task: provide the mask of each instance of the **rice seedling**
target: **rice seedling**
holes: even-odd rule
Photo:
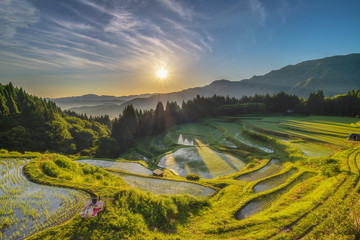
[[[2,233],[2,239],[12,239],[27,236],[45,228],[45,226],[50,226],[50,218],[58,219],[67,212],[73,208],[68,204],[64,204],[63,196],[75,202],[82,202],[86,195],[74,190],[54,187],[44,186],[30,182],[23,176],[22,171],[23,167],[29,160],[7,159],[5,160],[0,160],[1,178],[1,183],[2,187],[0,191],[1,200],[0,203],[0,225]]]
[[[119,176],[123,179],[132,187],[139,188],[140,190],[147,191],[151,192],[155,194],[172,194],[170,195],[179,194],[187,194],[195,196],[202,196],[207,197],[213,194],[216,190],[197,184],[188,182],[174,181],[162,179],[148,178],[132,175],[121,173],[111,172],[114,174]]]
[[[118,162],[111,161],[97,160],[87,159],[83,159],[81,160],[77,160],[77,162],[90,164],[97,167],[107,168],[124,171],[137,174],[150,175],[152,175],[152,171],[142,165],[138,163],[128,162],[124,162],[116,161]]]

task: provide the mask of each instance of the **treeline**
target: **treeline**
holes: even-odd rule
[[[101,146],[101,155],[106,156],[117,156],[130,148],[137,138],[157,134],[170,129],[179,124],[197,121],[202,118],[247,113],[260,113],[283,112],[292,109],[301,110],[304,100],[296,96],[287,94],[283,92],[272,96],[267,95],[265,96],[257,95],[253,97],[244,97],[240,99],[214,95],[213,97],[202,97],[198,95],[193,99],[186,102],[183,101],[181,107],[175,102],[166,102],[165,108],[162,102],[158,103],[155,110],[137,111],[132,105],[128,105],[120,116],[112,121],[112,126],[111,135]]]
[[[126,107],[120,116],[112,121],[112,128],[111,135],[102,146],[102,154],[109,156],[113,156],[118,155],[131,147],[137,138],[160,133],[173,127],[178,124],[190,122],[194,122],[202,118],[228,115],[258,113],[268,114],[275,113],[290,114],[295,113],[309,115],[307,114],[344,116],[360,116],[360,90],[353,90],[343,95],[338,95],[331,98],[326,98],[321,90],[310,94],[308,100],[282,92],[272,95],[257,95],[250,97],[245,96],[239,99],[213,95],[215,96],[205,98],[198,95],[192,100],[182,103],[181,107],[175,102],[167,102],[165,108],[161,102],[158,103],[155,110],[139,111],[135,109],[130,105]]]
[[[107,122],[110,127],[111,125],[108,117],[90,118],[91,119],[80,118],[64,112],[53,102],[27,94],[22,88],[15,88],[11,83],[7,85],[0,84],[0,148],[11,150],[24,151],[44,151],[48,150],[70,154],[81,152],[88,154],[97,150],[97,144],[98,140],[109,135],[110,131],[109,127],[100,123],[101,121]]]
[[[162,102],[158,103],[155,110],[138,111],[131,105],[127,106],[119,116],[111,121],[108,116],[94,117],[75,113],[70,111],[63,111],[52,102],[28,94],[22,89],[15,88],[11,83],[7,85],[0,85],[0,148],[22,151],[44,151],[48,150],[71,154],[77,153],[99,157],[117,157],[131,147],[137,138],[157,134],[170,129],[179,124],[197,121],[202,118],[238,114],[261,113],[292,113],[343,116],[360,116],[360,90],[352,90],[343,95],[338,95],[331,98],[326,98],[321,90],[310,94],[308,100],[282,92],[272,95],[257,95],[250,97],[245,96],[240,99],[220,96],[206,97],[197,96],[193,99],[186,102],[182,101],[181,107],[175,102],[167,102],[165,107]]]

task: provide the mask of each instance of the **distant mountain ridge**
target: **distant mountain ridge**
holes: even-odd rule
[[[111,105],[115,104],[120,105],[125,102],[134,99],[134,98],[145,97],[145,98],[154,95],[152,94],[143,94],[137,95],[121,96],[119,97],[107,95],[85,94],[87,95],[69,97],[55,98],[48,98],[48,100],[54,101],[57,105],[64,109],[77,108],[75,107],[93,106],[109,104]]]
[[[239,81],[217,80],[206,86],[186,89],[181,91],[163,94],[159,94],[139,95],[132,98],[114,97],[115,99],[111,101],[111,96],[103,96],[107,99],[102,101],[101,106],[86,107],[88,108],[79,107],[72,109],[77,112],[95,115],[100,115],[106,113],[111,117],[117,116],[127,104],[132,104],[135,108],[142,109],[146,109],[155,108],[157,102],[176,101],[180,106],[182,101],[186,101],[191,99],[198,95],[206,97],[213,96],[214,94],[239,98],[246,95],[251,96],[258,94],[273,94],[281,91],[307,98],[310,93],[319,89],[322,89],[325,95],[329,97],[339,94],[345,93],[352,89],[360,89],[360,54],[348,54],[350,55],[328,57],[320,59],[306,61],[293,65],[289,65],[261,76],[254,76],[250,78]],[[61,107],[57,99],[52,99]],[[117,104],[119,106],[118,110],[113,104]],[[61,101],[72,101],[66,98]],[[108,105],[104,103],[113,103]]]

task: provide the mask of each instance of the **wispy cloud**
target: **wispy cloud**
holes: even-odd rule
[[[53,23],[54,22],[59,25],[59,26],[64,27],[68,29],[75,30],[90,30],[94,29],[94,27],[87,24],[73,22],[59,19],[53,19]]]
[[[191,20],[193,16],[194,12],[193,11],[189,9],[185,9],[180,3],[174,0],[158,0],[161,4],[173,12],[177,14],[182,18],[184,19]]]
[[[8,39],[12,38],[15,34],[18,28],[25,28],[32,24],[38,22],[39,18],[38,12],[36,10],[28,1],[24,0],[0,0],[0,38],[4,38]]]
[[[1,17],[5,19],[11,28],[3,35],[8,38],[12,37],[12,41],[0,40],[0,63],[17,66],[21,65],[25,68],[41,70],[42,69],[48,73],[51,69],[57,72],[75,72],[87,70],[115,71],[137,72],[139,68],[144,69],[149,69],[158,62],[177,65],[182,64],[190,64],[199,59],[204,53],[212,51],[212,40],[209,34],[185,27],[197,16],[191,11],[173,0],[161,0],[153,2],[143,1],[143,6],[135,5],[130,1],[109,0],[108,2],[97,2],[90,0],[77,0],[78,8],[82,7],[85,11],[79,11],[75,8],[64,3],[58,3],[52,8],[60,8],[60,14],[48,14],[41,4],[37,5],[38,9],[28,3],[20,4],[24,0],[0,0],[1,4],[8,7],[0,9]],[[169,10],[176,13],[178,17],[171,19],[171,14],[161,14]],[[157,8],[149,8],[150,4],[158,4]],[[21,28],[26,30],[16,31]]]
[[[137,27],[140,27],[142,24],[135,19],[130,13],[126,12],[115,14],[109,24],[104,28],[105,32],[111,32],[116,33],[120,31],[130,31]]]
[[[266,18],[266,11],[264,7],[260,1],[258,0],[250,0],[250,2],[251,10],[257,15],[260,22],[263,23],[265,22]]]

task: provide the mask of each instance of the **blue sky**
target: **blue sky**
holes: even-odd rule
[[[342,55],[360,52],[360,0],[331,1],[319,0],[196,0],[12,0],[0,0],[0,83],[12,82],[31,93],[44,97],[74,96],[90,93],[121,96],[133,94],[178,91],[186,88],[206,85],[217,79],[227,79],[236,81],[256,75],[261,75],[289,64],[295,64],[302,61],[336,55]],[[155,71],[164,66],[168,72],[168,77],[164,80],[158,79]]]

